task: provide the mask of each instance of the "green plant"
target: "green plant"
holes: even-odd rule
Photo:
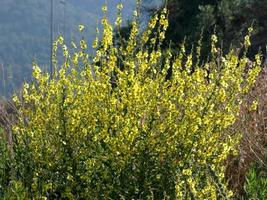
[[[246,179],[245,189],[247,197],[253,199],[265,200],[267,197],[267,178],[266,173],[264,176],[264,170],[260,168],[260,167],[256,165],[252,165],[250,169],[247,174]]]

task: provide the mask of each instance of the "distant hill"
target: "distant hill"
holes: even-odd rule
[[[31,76],[31,64],[33,59],[37,61],[45,70],[49,65],[50,50],[51,10],[50,0],[1,0],[0,11],[0,95],[8,95],[25,80],[29,80]],[[86,27],[86,36],[90,42],[94,36],[96,25],[102,15],[101,8],[104,3],[107,2],[109,12],[108,13],[109,19],[114,19],[116,12],[115,12],[117,3],[122,2],[124,5],[124,18],[129,18],[135,5],[135,0],[54,0],[54,35],[65,34],[66,38],[69,40],[77,35],[77,26],[83,23]]]

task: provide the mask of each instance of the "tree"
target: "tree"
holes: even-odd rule
[[[206,0],[194,0],[189,2],[182,0],[170,0],[166,2],[169,12],[168,16],[170,27],[166,34],[167,41],[172,40],[172,48],[175,48],[183,42],[185,38],[190,49],[194,43],[195,45],[198,39],[202,34],[205,54],[207,59],[208,56],[210,40],[209,36],[215,32],[218,36],[220,45],[224,51],[228,51],[229,47],[233,45],[239,48],[248,28],[253,25],[254,29],[252,40],[253,45],[250,51],[250,56],[258,52],[259,48],[265,49],[266,40],[264,36],[266,31],[266,26],[264,22],[266,17],[263,11],[266,6],[266,0],[218,0],[214,1]],[[152,13],[157,12],[157,9],[153,9],[148,8]],[[167,42],[164,47],[169,47],[169,43]],[[161,10],[164,6],[163,4]]]

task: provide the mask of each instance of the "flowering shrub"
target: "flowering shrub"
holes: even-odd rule
[[[54,42],[54,73],[52,77],[45,73],[35,64],[33,68],[34,83],[24,85],[22,98],[14,97],[20,112],[19,122],[14,128],[14,154],[16,184],[20,190],[27,192],[27,198],[72,199],[214,199],[220,198],[225,199],[232,197],[232,192],[227,189],[227,182],[224,176],[225,169],[224,162],[229,154],[234,153],[239,141],[239,134],[230,130],[238,115],[243,96],[247,93],[254,82],[260,67],[260,55],[256,56],[251,68],[247,69],[248,58],[244,55],[237,55],[232,48],[227,55],[222,55],[216,44],[217,37],[212,35],[211,59],[204,64],[200,64],[201,40],[195,51],[187,54],[183,44],[175,56],[171,51],[163,52],[160,45],[164,39],[168,23],[166,16],[168,11],[164,9],[161,14],[153,16],[145,31],[141,33],[138,27],[138,12],[135,11],[129,38],[126,45],[117,46],[113,38],[113,27],[104,16],[102,20],[103,30],[101,40],[98,36],[93,45],[95,52],[94,57],[87,53],[87,44],[83,38],[78,45],[73,42],[69,50],[61,36]],[[62,47],[64,60],[60,65],[56,58],[58,47]],[[248,34],[245,40],[245,50],[250,46]],[[115,23],[118,29],[121,22],[120,13]],[[119,13],[123,5],[118,5]],[[85,27],[79,26],[81,33]],[[171,72],[170,78],[165,77]],[[106,6],[102,9],[106,13]]]

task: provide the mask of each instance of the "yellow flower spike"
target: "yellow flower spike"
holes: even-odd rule
[[[85,40],[81,40],[80,42],[80,46],[82,50],[86,50],[87,48],[87,44]]]
[[[123,8],[123,4],[121,3],[120,2],[117,6],[118,11],[119,10],[122,10]]]
[[[59,36],[57,41],[61,46],[64,42],[64,38],[61,36]]]
[[[250,106],[250,110],[253,111],[257,110],[258,106],[258,102],[257,101],[253,101],[252,105]]]
[[[85,28],[85,26],[83,25],[79,25],[79,27],[78,27],[80,32],[83,32]]]
[[[133,16],[136,17],[138,16],[138,12],[136,11],[137,10],[133,11]]]
[[[116,26],[120,26],[122,23],[122,18],[119,16],[118,16],[115,23]]]
[[[39,79],[41,74],[41,69],[36,65],[34,65],[33,68],[33,77],[37,79]]]
[[[246,35],[245,38],[245,43],[244,43],[246,48],[249,48],[247,47],[251,46],[250,38],[249,35]]]
[[[107,5],[103,5],[102,8],[102,12],[105,13],[107,12]]]

